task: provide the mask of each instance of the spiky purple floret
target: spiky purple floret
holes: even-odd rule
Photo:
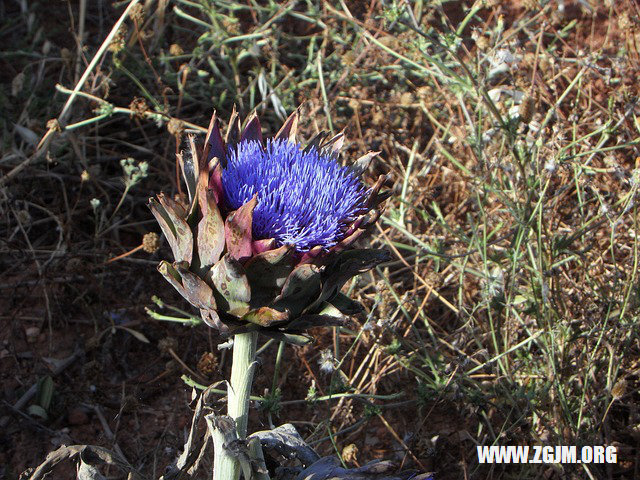
[[[253,215],[253,238],[258,239],[274,238],[279,245],[294,245],[297,251],[304,252],[315,246],[329,248],[341,240],[346,225],[363,211],[366,189],[349,168],[340,166],[335,159],[320,155],[314,147],[304,154],[300,146],[283,139],[267,141],[266,148],[256,141],[244,141],[229,149],[227,164],[222,173],[223,188],[226,205],[232,209],[237,209],[258,193],[258,202]]]

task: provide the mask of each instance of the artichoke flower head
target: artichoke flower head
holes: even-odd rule
[[[234,110],[224,140],[215,112],[211,120],[203,149],[197,149],[193,135],[188,137],[190,153],[177,155],[188,193],[186,201],[175,200],[163,194],[149,200],[149,205],[173,252],[175,262],[162,261],[157,268],[180,294],[199,310],[204,321],[225,336],[257,330],[270,337],[298,344],[306,343],[310,339],[300,333],[311,327],[343,324],[347,316],[361,311],[361,305],[340,292],[347,280],[389,259],[387,250],[354,248],[354,244],[381,215],[380,205],[390,194],[380,190],[389,179],[382,175],[369,189],[358,178],[378,152],[369,152],[348,166],[341,166],[336,159],[345,139],[342,133],[331,137],[322,131],[303,148],[296,140],[298,110],[289,117],[274,138],[263,141],[260,123],[256,114],[251,115],[242,129],[239,117]]]

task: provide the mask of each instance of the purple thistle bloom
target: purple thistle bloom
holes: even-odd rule
[[[365,210],[365,188],[350,168],[340,166],[334,158],[322,155],[314,147],[304,152],[298,144],[281,139],[267,141],[266,148],[254,140],[244,140],[228,150],[227,164],[222,173],[222,180],[225,202],[232,209],[237,209],[257,194],[258,202],[253,214],[253,236],[257,239],[274,238],[279,245],[293,245],[299,252],[304,252],[315,246],[321,246],[327,250],[341,240],[347,225]]]

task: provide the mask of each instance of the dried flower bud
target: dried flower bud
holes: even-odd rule
[[[633,23],[630,18],[628,12],[624,11],[618,18],[618,26],[620,30],[625,31],[630,29],[633,27]]]

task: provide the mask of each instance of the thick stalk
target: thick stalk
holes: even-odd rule
[[[255,366],[254,362],[257,342],[257,332],[239,334],[234,337],[231,378],[228,392],[228,415],[236,421],[237,433],[239,439],[246,439],[248,417],[249,399]],[[214,480],[238,480],[241,468],[239,462],[216,445],[216,450],[214,460]]]

